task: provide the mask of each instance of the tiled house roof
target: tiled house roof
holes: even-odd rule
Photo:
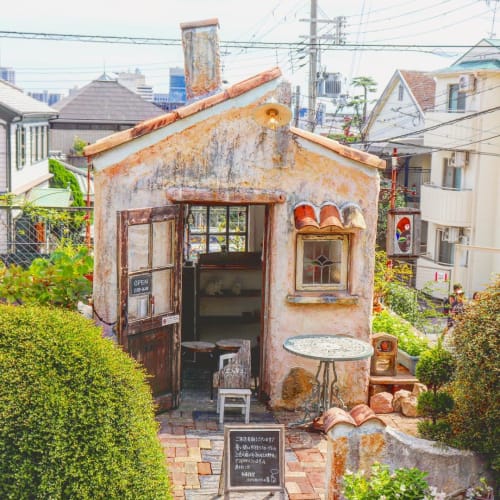
[[[401,76],[403,77],[412,93],[422,110],[425,111],[433,108],[435,103],[435,83],[434,79],[424,72],[416,71],[400,70]]]
[[[0,111],[4,109],[11,114],[17,115],[32,114],[37,114],[49,116],[55,115],[56,111],[52,108],[41,102],[23,93],[21,89],[5,81],[0,80]]]
[[[145,121],[127,130],[121,131],[104,138],[86,147],[84,151],[86,156],[93,156],[169,125],[179,120],[186,118],[211,107],[237,97],[281,76],[281,70],[277,67],[261,73],[233,85],[216,94],[204,98],[165,114]],[[376,168],[385,168],[385,161],[374,156],[343,145],[333,140],[290,126],[291,133],[335,152],[345,157],[362,162]]]
[[[90,83],[74,94],[53,105],[59,112],[59,117],[52,123],[82,123],[119,124],[131,126],[164,113],[162,109],[147,101],[114,80],[100,79]]]

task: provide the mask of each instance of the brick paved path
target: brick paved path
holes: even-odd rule
[[[209,389],[200,383],[184,389],[180,408],[156,416],[160,426],[159,437],[162,444],[171,478],[172,489],[175,499],[218,499],[218,491],[224,440],[224,432],[223,425],[219,425],[215,413],[215,402],[209,399]],[[327,440],[325,434],[308,431],[302,428],[285,427],[285,476],[286,498],[290,500],[326,500],[325,492]],[[270,412],[264,405],[252,397],[250,423],[278,423],[286,425],[299,419],[302,415],[291,412]],[[415,436],[417,419],[407,418],[395,413],[387,415],[380,415],[386,424]],[[232,499],[260,500],[269,497],[268,493],[253,492],[247,493],[230,494]],[[244,419],[235,411],[229,410],[225,423],[242,424]]]

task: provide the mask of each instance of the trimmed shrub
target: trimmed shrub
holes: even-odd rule
[[[30,499],[161,499],[171,498],[164,458],[158,438],[152,398],[143,371],[136,362],[107,339],[102,338],[100,330],[89,320],[74,312],[41,307],[0,305],[0,499]]]
[[[416,376],[420,382],[428,386],[428,388],[434,392],[451,381],[455,371],[455,361],[451,353],[438,344],[437,346],[422,353],[416,366]]]
[[[438,345],[427,351],[422,354],[416,366],[416,375],[420,382],[424,383],[429,388],[428,392],[421,393],[418,397],[417,408],[420,414],[424,416],[427,420],[416,424],[421,437],[442,442],[446,440],[450,433],[450,426],[447,420],[448,415],[454,406],[453,396],[441,388],[447,384],[452,380],[455,369],[455,362],[450,352],[444,349],[440,342]]]
[[[464,448],[483,453],[489,457],[496,472],[500,472],[500,399],[500,387],[500,273],[494,279],[485,291],[481,292],[479,299],[468,302],[465,310],[455,327],[453,336],[454,352],[457,362],[457,369],[452,388],[455,401],[455,408],[450,417],[454,433],[453,446]]]

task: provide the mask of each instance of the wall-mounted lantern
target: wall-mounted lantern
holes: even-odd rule
[[[286,106],[273,99],[270,99],[265,103],[257,107],[254,113],[254,119],[261,125],[272,130],[275,130],[290,123],[292,116],[291,110]]]

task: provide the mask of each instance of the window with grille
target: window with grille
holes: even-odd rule
[[[189,207],[187,220],[188,224],[188,235],[187,256],[188,260],[196,261],[198,254],[216,252],[243,252],[248,250],[248,206],[213,206],[194,205]]]
[[[346,234],[325,235],[297,234],[296,289],[313,291],[318,290],[346,290],[348,278],[348,260],[349,238]]]

